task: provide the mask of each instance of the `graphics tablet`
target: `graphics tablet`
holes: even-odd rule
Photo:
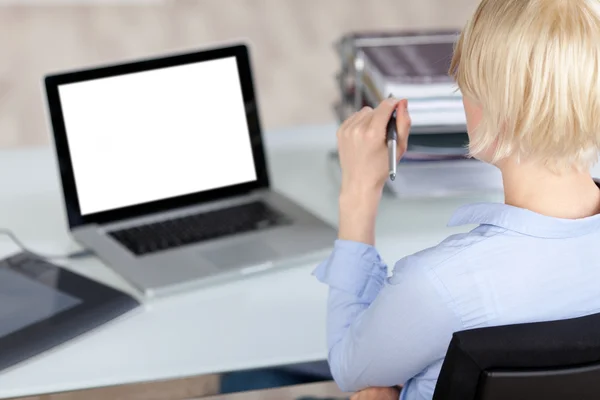
[[[19,363],[61,344],[103,324],[137,307],[139,303],[128,295],[47,262],[28,253],[20,253],[0,261],[0,371]]]

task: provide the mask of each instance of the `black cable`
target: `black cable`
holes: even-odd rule
[[[11,231],[7,229],[0,229],[0,235],[5,235],[11,240],[23,251],[39,258],[49,260],[63,260],[70,259],[81,258],[89,256],[93,254],[91,251],[86,249],[65,254],[57,255],[59,254],[46,254],[30,250],[23,242],[19,240],[17,236]]]

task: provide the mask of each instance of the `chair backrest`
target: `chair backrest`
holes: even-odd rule
[[[438,400],[593,400],[600,399],[600,313],[589,316],[565,320],[494,327],[470,330],[455,333],[449,346],[438,381],[433,399]]]

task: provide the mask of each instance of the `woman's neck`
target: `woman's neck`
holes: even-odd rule
[[[540,214],[558,218],[573,219],[585,218],[600,213],[600,190],[589,173],[583,173],[574,170],[560,174],[554,173],[543,166],[525,163],[520,164],[508,160],[499,167],[502,172],[506,204],[530,210]]]

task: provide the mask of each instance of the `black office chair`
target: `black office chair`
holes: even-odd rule
[[[437,384],[433,400],[600,400],[600,313],[589,316],[558,321],[505,326],[477,329],[455,333],[449,347]]]

